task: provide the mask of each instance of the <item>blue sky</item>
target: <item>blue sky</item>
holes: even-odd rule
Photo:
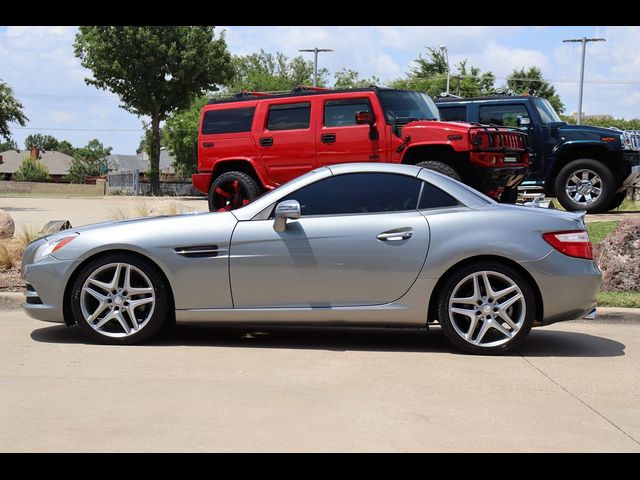
[[[583,110],[588,114],[608,114],[625,118],[640,118],[640,56],[636,53],[640,40],[640,27],[605,27],[597,26],[505,27],[472,26],[400,27],[387,26],[355,27],[294,27],[222,26],[215,31],[224,31],[231,54],[243,55],[263,49],[269,52],[281,51],[290,57],[297,55],[300,48],[333,48],[335,53],[321,54],[319,64],[333,72],[346,68],[357,70],[364,77],[375,75],[384,83],[407,72],[415,58],[428,47],[447,46],[454,75],[458,61],[468,59],[469,64],[495,73],[497,86],[503,85],[506,76],[515,68],[538,66],[557,89],[569,114],[577,110],[580,51],[580,44],[563,44],[563,38],[604,37],[608,42],[590,43],[587,48]],[[107,92],[86,85],[83,79],[91,73],[82,68],[73,54],[72,46],[77,27],[0,27],[0,78],[11,86],[30,120],[25,129],[14,127],[11,134],[20,146],[29,133],[47,133],[81,146],[94,137],[113,147],[115,153],[134,153],[139,143],[144,118],[139,118],[120,108],[118,98]]]

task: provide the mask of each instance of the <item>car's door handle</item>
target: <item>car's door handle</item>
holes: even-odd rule
[[[377,240],[388,241],[399,241],[406,240],[412,237],[413,233],[413,228],[399,228],[397,229],[391,230],[383,232],[377,235]]]
[[[259,140],[260,147],[261,146],[272,146],[273,144],[273,138],[271,137],[261,137]]]
[[[336,134],[330,133],[326,134],[322,134],[321,137],[321,142],[324,143],[335,143],[336,139]]]

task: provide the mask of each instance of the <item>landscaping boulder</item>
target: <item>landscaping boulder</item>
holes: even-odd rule
[[[640,218],[630,218],[620,221],[616,228],[594,251],[594,257],[603,275],[601,290],[612,290],[640,292],[640,270],[639,266],[640,254]]]
[[[14,222],[12,218],[8,213],[3,210],[0,210],[0,238],[11,238],[13,235],[15,230],[15,226]]]

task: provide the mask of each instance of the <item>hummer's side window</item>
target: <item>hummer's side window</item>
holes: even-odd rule
[[[439,106],[440,116],[442,121],[455,121],[466,122],[466,106],[457,106],[447,107]]]
[[[518,127],[518,117],[525,118],[530,118],[527,108],[524,104],[510,104],[506,105],[490,105],[480,106],[479,115],[479,122],[483,124],[491,124],[501,126]]]

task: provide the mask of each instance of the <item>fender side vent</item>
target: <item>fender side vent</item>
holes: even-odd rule
[[[193,246],[177,247],[173,250],[180,255],[189,258],[205,258],[216,257],[218,254],[218,245],[200,245],[198,246]]]

